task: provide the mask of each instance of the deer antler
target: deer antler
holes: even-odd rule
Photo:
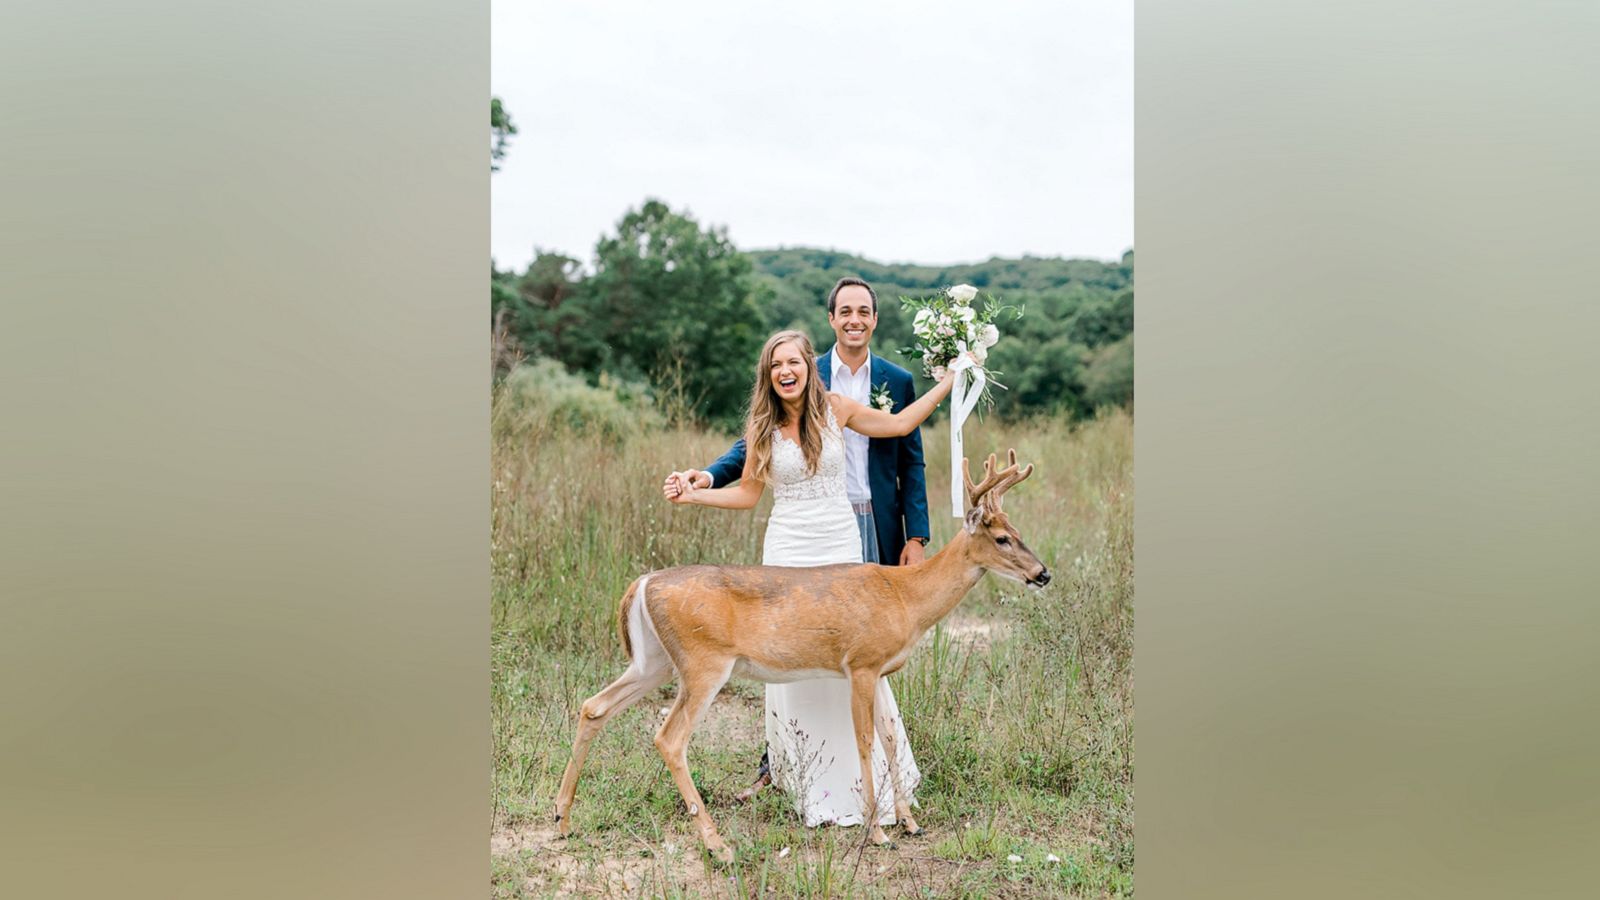
[[[994,508],[999,509],[1003,495],[1017,484],[1031,476],[1035,466],[1030,463],[1019,471],[1016,452],[1013,448],[1008,451],[1008,467],[1001,472],[1002,479],[992,490],[990,494]]]
[[[1017,468],[1014,449],[1010,455],[1010,465],[1003,469],[996,471],[996,455],[991,453],[985,462],[985,475],[982,482],[975,485],[970,476],[969,460],[963,458],[963,475],[969,502],[972,506],[976,507],[987,498],[994,497],[996,488],[1003,490],[1005,483],[1015,475]]]
[[[983,496],[999,482],[1000,478],[994,471],[996,459],[995,454],[990,454],[985,463],[985,477],[981,483],[975,485],[970,475],[970,460],[964,457],[962,461],[963,477],[969,504],[974,507],[979,504]]]
[[[1034,467],[1031,463],[1019,471],[1015,450],[1008,450],[1008,463],[1006,467],[996,471],[996,455],[991,453],[985,462],[985,476],[982,482],[975,485],[971,479],[969,461],[963,458],[963,476],[969,501],[974,508],[982,502],[988,502],[992,509],[999,510],[1001,494],[1031,475]]]

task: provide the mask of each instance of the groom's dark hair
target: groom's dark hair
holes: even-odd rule
[[[873,312],[876,313],[877,301],[875,292],[869,283],[860,278],[847,276],[839,279],[828,294],[826,306],[829,315],[832,316],[835,312],[837,295],[844,287],[854,285],[866,288],[871,299]]]

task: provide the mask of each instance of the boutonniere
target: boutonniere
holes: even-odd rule
[[[875,388],[871,395],[871,403],[876,408],[887,412],[892,411],[893,403],[887,383],[882,383]]]

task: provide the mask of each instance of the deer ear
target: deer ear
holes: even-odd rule
[[[971,508],[966,514],[964,522],[964,527],[968,534],[975,534],[978,528],[983,522],[987,514],[984,505],[980,504]]]

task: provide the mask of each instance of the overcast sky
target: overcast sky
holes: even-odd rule
[[[494,0],[492,11],[492,85],[519,127],[501,171],[492,176],[493,258],[500,268],[524,268],[536,246],[591,261],[596,239],[647,197],[656,197],[708,224],[725,225],[740,249],[811,245],[857,253],[882,262],[960,263],[1001,255],[1117,257],[1133,245],[1133,8],[1130,0],[941,2],[578,2]]]

